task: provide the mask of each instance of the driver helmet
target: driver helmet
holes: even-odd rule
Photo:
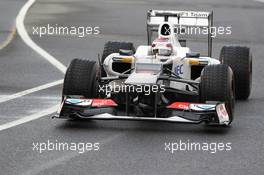
[[[159,38],[154,40],[151,46],[151,48],[153,55],[164,56],[171,56],[173,51],[172,44],[170,43],[168,38]]]

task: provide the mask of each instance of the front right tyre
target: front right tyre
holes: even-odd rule
[[[78,95],[88,98],[94,98],[98,97],[98,85],[99,73],[99,69],[95,61],[86,60],[80,59],[76,59],[72,60],[67,70],[65,75],[62,94],[63,96]]]

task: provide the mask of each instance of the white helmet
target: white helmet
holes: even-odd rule
[[[171,55],[173,51],[172,44],[170,42],[169,38],[164,38],[160,37],[160,38],[155,39],[152,44],[151,47],[153,55],[166,56],[171,56]]]

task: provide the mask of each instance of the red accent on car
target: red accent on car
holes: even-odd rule
[[[189,110],[190,108],[189,107],[190,103],[186,102],[175,102],[170,105],[166,107],[168,108],[175,109],[185,110]]]
[[[227,117],[228,119],[227,115],[228,117],[228,114],[226,110],[225,110],[223,105],[220,106],[220,111],[226,119]]]
[[[155,38],[154,42],[166,42],[170,39],[166,38],[160,37],[156,39]]]
[[[93,107],[102,107],[113,106],[117,106],[117,104],[111,99],[93,99],[92,106]]]
[[[169,43],[165,45],[167,46],[165,47],[172,48],[172,44]]]

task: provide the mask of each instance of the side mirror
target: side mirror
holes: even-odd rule
[[[200,57],[200,53],[192,52],[190,53],[186,53],[186,58],[199,58]]]
[[[133,52],[135,51],[131,50],[120,49],[119,52],[120,55],[131,56],[135,53]]]

